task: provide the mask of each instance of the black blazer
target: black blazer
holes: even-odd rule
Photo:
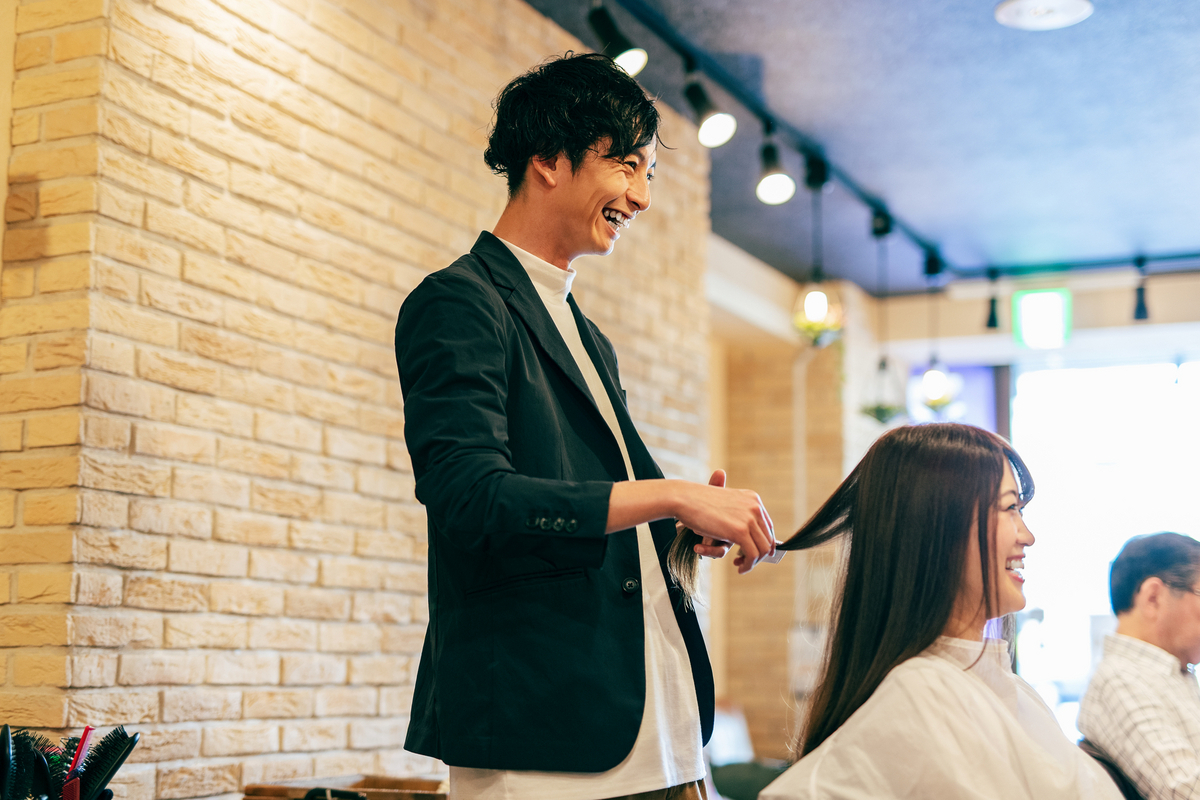
[[[632,529],[605,536],[611,483],[628,478],[618,444],[593,401],[581,373],[523,267],[501,241],[485,231],[468,254],[423,281],[402,304],[396,332],[396,352],[405,404],[405,434],[416,480],[416,496],[427,508],[429,547],[429,621],[416,684],[405,748],[463,767],[600,773],[617,765],[630,753],[641,723],[645,699],[644,629],[636,532]],[[612,345],[571,300],[570,305],[619,420],[636,478],[663,477],[629,418]],[[696,618],[669,577],[664,561],[675,531],[673,520],[652,523],[651,531],[690,658],[705,742],[712,732],[713,676]]]

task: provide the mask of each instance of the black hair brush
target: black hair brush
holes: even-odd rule
[[[16,758],[31,773],[26,795],[34,800],[60,800],[62,787],[67,771],[69,759],[58,746],[51,743],[49,739],[28,730],[18,730],[13,735]]]
[[[9,725],[5,724],[0,729],[0,800],[15,800],[18,767],[14,751],[13,742]]]
[[[118,726],[90,748],[80,771],[79,800],[99,800],[101,794],[137,744],[140,737],[139,733],[128,735],[123,727]]]
[[[61,800],[62,785],[67,771],[67,763],[61,750],[44,737],[27,730],[17,730],[4,737],[6,727],[0,729],[0,754],[12,753],[7,772],[8,777],[6,785],[0,788],[0,796],[5,800]]]

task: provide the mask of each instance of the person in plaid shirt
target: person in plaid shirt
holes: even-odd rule
[[[1200,798],[1200,690],[1193,669],[1200,658],[1200,541],[1174,532],[1135,537],[1126,543],[1110,567],[1110,596],[1118,624],[1116,633],[1106,638],[1103,657],[1081,702],[1078,727],[1087,739],[1109,755],[1148,800]]]

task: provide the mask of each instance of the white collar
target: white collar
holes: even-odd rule
[[[565,304],[576,272],[573,268],[561,269],[503,239],[499,240],[506,245],[521,264],[541,294],[548,294]]]

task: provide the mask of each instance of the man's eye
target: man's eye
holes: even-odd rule
[[[653,173],[647,173],[647,181],[653,181],[655,177]]]

